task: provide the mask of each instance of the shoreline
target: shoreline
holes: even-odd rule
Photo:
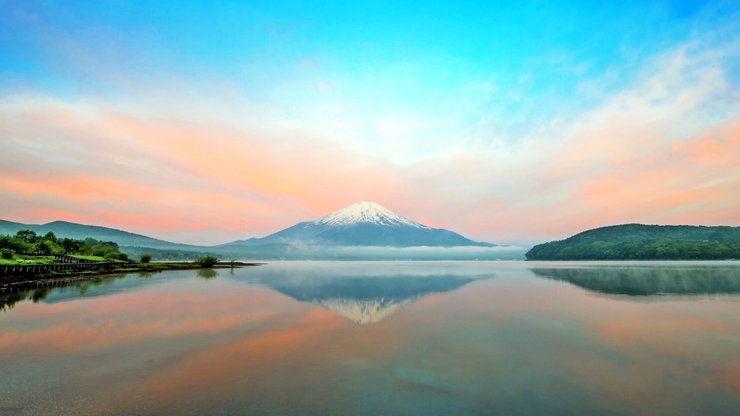
[[[149,263],[122,264],[121,267],[81,271],[77,270],[71,270],[67,272],[57,272],[40,274],[33,276],[4,276],[0,278],[0,295],[17,291],[32,289],[57,283],[66,283],[83,281],[103,277],[131,273],[157,273],[165,271],[213,269],[229,269],[264,265],[264,262],[221,262],[209,267],[204,267],[192,262],[155,262]]]

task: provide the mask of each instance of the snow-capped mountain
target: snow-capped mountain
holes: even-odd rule
[[[410,220],[395,213],[375,202],[363,201],[358,201],[344,208],[334,212],[314,222],[316,224],[334,226],[348,226],[363,223],[369,223],[387,226],[405,226],[417,228],[428,229],[428,227],[414,221]]]
[[[425,246],[447,247],[460,246],[493,246],[492,244],[474,241],[448,230],[431,228],[397,214],[375,202],[359,201],[314,221],[302,222],[266,237],[237,241],[229,245],[256,245],[271,244],[353,246],[389,246],[402,247]]]

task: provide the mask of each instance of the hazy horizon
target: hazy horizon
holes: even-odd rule
[[[305,4],[289,2],[246,3],[142,2],[0,2],[0,219],[37,224],[58,220],[112,227],[174,242],[209,245],[273,233],[298,222],[314,220],[358,200],[373,200],[404,216],[432,227],[453,230],[475,241],[523,245],[563,238],[590,228],[626,223],[740,226],[739,6],[732,2],[665,2],[484,4],[460,2],[418,6],[379,2]]]
[[[392,249],[402,251],[423,251],[426,249],[438,251],[453,250],[451,251],[471,249],[476,252],[500,251],[503,249],[513,250],[522,255],[526,249],[546,241],[538,240],[517,239],[508,241],[480,241],[494,244],[494,247],[467,247],[463,246],[441,247],[418,246],[398,247],[393,248],[388,246],[345,246],[339,251],[356,250],[362,251],[367,250],[371,252],[376,251],[382,251],[385,249]],[[120,227],[112,226],[102,226],[109,228],[129,232],[180,244],[189,244],[197,246],[215,246],[227,243],[254,238],[262,238],[283,230],[295,224],[287,224],[285,226],[261,235],[248,235],[244,237],[231,240],[212,243],[203,243],[196,240],[185,242],[187,241],[168,240],[164,238],[137,232]],[[561,240],[586,230],[585,229],[566,235],[553,237],[550,241]],[[19,221],[13,221],[20,223],[31,225],[43,225],[63,220],[56,220],[40,223],[35,223]],[[88,223],[78,223],[67,221],[72,223],[91,226],[101,226],[100,224]],[[606,224],[594,228],[600,228],[624,224]],[[695,224],[705,226],[721,226],[727,224]],[[313,222],[322,218],[315,218],[297,222]],[[687,224],[646,224],[649,225],[689,225]],[[323,251],[331,247],[321,247]],[[8,220],[0,217],[0,220]]]

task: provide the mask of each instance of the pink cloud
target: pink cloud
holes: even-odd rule
[[[300,128],[279,129],[279,116],[266,112],[264,125],[233,122],[212,116],[225,108],[199,102],[190,113],[162,110],[156,105],[141,108],[91,100],[64,100],[41,96],[7,96],[0,107],[0,196],[3,202],[0,218],[28,222],[41,222],[62,219],[123,228],[162,238],[199,243],[216,243],[273,232],[296,223],[318,217],[357,200],[375,200],[402,214],[432,226],[452,229],[476,239],[499,242],[561,238],[584,229],[609,224],[631,222],[740,225],[740,121],[727,102],[727,83],[708,57],[679,50],[660,58],[653,66],[662,70],[648,73],[628,88],[543,135],[528,136],[512,142],[490,138],[490,143],[469,145],[463,138],[435,148],[428,157],[404,164],[381,159],[372,150],[364,153],[338,132],[333,136]],[[401,150],[424,144],[400,137]],[[707,114],[705,108],[722,110]]]
[[[3,136],[11,138],[1,143],[8,162],[1,165],[0,191],[6,202],[5,211],[25,221],[45,221],[54,219],[39,214],[69,211],[61,218],[78,220],[80,211],[103,224],[163,234],[176,229],[215,229],[232,238],[243,238],[251,234],[264,234],[296,221],[308,219],[370,194],[381,196],[391,194],[396,181],[392,171],[379,161],[366,161],[357,166],[346,162],[357,158],[346,151],[295,138],[286,139],[289,143],[272,144],[247,133],[231,128],[178,121],[145,120],[109,111],[89,111],[56,101],[18,105],[22,109],[2,114]],[[49,206],[43,208],[44,200],[51,200]],[[366,170],[372,170],[374,175],[365,175]]]

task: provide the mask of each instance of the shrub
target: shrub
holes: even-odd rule
[[[48,255],[52,254],[54,247],[52,243],[50,241],[46,240],[42,240],[36,244],[36,247],[35,252],[40,255]]]
[[[202,267],[206,268],[210,268],[218,262],[217,258],[213,256],[203,256],[196,259],[195,263]]]
[[[140,260],[141,263],[150,263],[152,258],[152,256],[148,254],[143,254],[145,255],[141,255]]]
[[[105,257],[111,259],[124,261],[128,261],[129,259],[128,255],[125,253],[118,252],[114,253],[110,253]]]
[[[15,253],[12,249],[2,248],[4,249],[0,249],[0,256],[4,259],[12,259]]]

